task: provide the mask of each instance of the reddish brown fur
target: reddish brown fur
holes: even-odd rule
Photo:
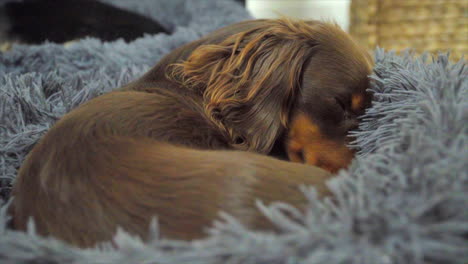
[[[290,161],[299,162],[304,162],[308,164],[313,164],[331,172],[335,172],[347,166],[352,160],[354,155],[354,151],[339,143],[326,137],[319,127],[311,121],[308,117],[303,114],[299,114],[292,122],[289,134],[288,151]]]
[[[283,19],[248,21],[232,25],[214,32],[204,38],[176,49],[140,79],[122,88],[89,101],[63,117],[36,145],[23,163],[13,189],[14,200],[11,208],[14,228],[25,230],[28,218],[33,216],[39,234],[57,237],[78,246],[87,247],[111,239],[118,226],[146,238],[150,219],[158,215],[162,235],[169,238],[190,239],[202,237],[220,210],[230,213],[252,228],[269,229],[273,228],[253,205],[256,198],[265,202],[284,201],[303,209],[306,202],[298,188],[299,184],[314,185],[322,196],[328,194],[325,182],[332,175],[317,167],[283,161],[259,154],[269,154],[277,143],[285,144],[290,156],[297,152],[307,161],[333,171],[337,170],[312,161],[313,146],[322,146],[321,153],[333,152],[332,159],[339,159],[350,150],[345,147],[347,130],[355,126],[355,117],[346,117],[348,110],[327,114],[338,106],[334,96],[363,95],[362,109],[354,109],[350,98],[343,108],[350,108],[355,116],[362,112],[368,100],[367,87],[370,62],[363,52],[337,26],[318,22],[302,22]],[[306,132],[311,130],[318,131],[315,135],[325,141],[311,141]],[[347,162],[339,163],[339,167],[345,167]]]

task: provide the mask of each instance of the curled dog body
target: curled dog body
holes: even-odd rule
[[[175,50],[141,78],[121,88],[88,101],[66,115],[54,125],[30,152],[19,171],[13,190],[14,199],[11,208],[14,228],[25,229],[29,218],[34,220],[39,234],[53,236],[80,247],[88,247],[111,239],[118,227],[145,238],[152,217],[157,216],[163,238],[192,239],[204,237],[206,229],[222,210],[233,215],[250,228],[273,229],[254,205],[256,198],[265,202],[283,201],[303,209],[307,201],[298,188],[302,184],[315,186],[321,195],[330,194],[325,183],[338,169],[347,167],[354,154],[346,145],[348,131],[356,127],[357,117],[370,103],[370,95],[366,92],[372,60],[336,25],[314,21],[308,22],[280,19],[246,21],[218,30],[199,40]],[[291,163],[269,156],[278,143]]]

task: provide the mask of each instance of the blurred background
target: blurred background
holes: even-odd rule
[[[273,18],[284,15],[302,19],[324,19],[336,21],[344,30],[348,32],[362,45],[372,51],[378,46],[390,50],[400,51],[410,48],[419,53],[427,51],[433,53],[451,51],[453,60],[457,60],[468,51],[468,0],[231,0],[237,2],[247,9],[255,18]],[[139,14],[115,8],[112,4],[128,0],[0,0],[0,49],[6,50],[11,46],[11,42],[40,43],[46,40],[60,43],[88,36],[98,37],[106,41],[122,38],[130,41],[145,34],[169,33],[161,24]],[[171,0],[153,0],[157,1],[173,1]],[[189,1],[205,1],[203,0],[185,0]]]
[[[302,19],[334,19],[342,28],[347,30],[349,26],[350,16],[350,8],[351,0],[246,0],[245,3],[247,9],[257,18],[274,18],[280,15],[284,15]]]
[[[370,50],[378,46],[391,50],[401,51],[408,48],[413,49],[419,53],[426,51],[433,53],[442,52],[450,50],[452,54],[452,59],[457,60],[468,52],[468,0],[240,0],[256,18],[273,18],[279,15],[285,15],[305,19],[333,19],[344,29],[350,33],[359,42]]]

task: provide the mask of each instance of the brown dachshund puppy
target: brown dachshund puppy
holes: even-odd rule
[[[332,173],[348,165],[354,154],[347,147],[347,132],[356,127],[358,114],[362,114],[370,99],[366,92],[372,59],[335,25],[319,22],[305,22],[282,19],[247,21],[226,27],[174,51],[140,79],[115,91],[88,101],[59,120],[35,146],[24,162],[14,185],[12,207],[13,227],[25,230],[29,217],[34,218],[38,234],[53,236],[81,247],[88,247],[111,239],[118,226],[145,239],[151,218],[157,215],[162,237],[182,239],[200,238],[221,210],[234,216],[250,228],[272,229],[266,218],[253,206],[256,199],[266,202],[283,201],[304,209],[307,201],[298,188],[299,184],[314,185],[322,196],[327,194],[326,181]],[[289,162],[266,156],[278,142],[283,143],[290,159],[297,162]],[[319,167],[297,163],[311,163]]]

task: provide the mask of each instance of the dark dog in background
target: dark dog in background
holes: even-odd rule
[[[3,25],[0,28],[0,42],[10,41],[28,44],[37,44],[47,41],[58,43],[63,43],[86,37],[93,37],[98,38],[104,41],[112,41],[121,38],[128,42],[147,34],[168,33],[170,32],[157,22],[136,13],[121,9],[111,5],[94,0],[24,0],[9,2],[0,7],[0,21]]]
[[[37,143],[24,162],[14,185],[11,210],[14,228],[24,230],[30,217],[34,218],[38,234],[53,236],[80,247],[88,247],[111,239],[119,226],[146,239],[151,217],[158,216],[162,237],[182,239],[200,238],[222,210],[236,217],[247,227],[272,230],[272,226],[254,206],[256,198],[266,203],[282,201],[303,209],[308,203],[297,186],[302,184],[315,186],[320,195],[328,195],[326,181],[339,169],[348,166],[354,152],[347,147],[349,130],[356,128],[358,118],[371,101],[367,91],[372,64],[369,54],[362,50],[336,25],[316,21],[306,22],[280,19],[246,21],[220,29],[199,40],[176,49],[140,79],[112,92],[93,99],[67,114]],[[269,157],[275,146],[282,146],[292,163]]]

